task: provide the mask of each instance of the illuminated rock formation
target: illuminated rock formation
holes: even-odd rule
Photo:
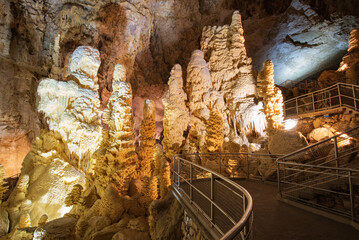
[[[68,206],[68,207],[73,205],[80,204],[83,202],[82,195],[83,187],[79,184],[75,184],[77,185],[74,185],[71,191],[66,198],[65,201],[66,206]]]
[[[56,131],[60,133],[62,140],[67,146],[71,153],[79,158],[77,166],[86,172],[91,172],[93,165],[90,159],[91,154],[98,149],[102,137],[99,108],[100,104],[99,96],[97,91],[98,87],[97,80],[97,71],[100,65],[100,59],[98,50],[85,46],[80,46],[73,53],[68,68],[67,82],[61,82],[51,79],[45,79],[40,82],[38,89],[38,93],[41,99],[38,110],[44,113],[50,130]]]
[[[156,140],[155,139],[155,133],[156,129],[155,122],[155,106],[154,102],[150,100],[146,100],[144,107],[143,114],[143,118],[140,129],[140,147],[138,153],[140,160],[140,165],[139,176],[143,177],[144,176],[151,177],[151,165],[154,159],[155,145]]]
[[[131,179],[136,178],[136,174],[138,159],[135,151],[133,126],[132,105],[132,92],[130,84],[124,81],[126,76],[124,67],[118,63],[115,68],[115,72],[117,77],[113,79],[113,91],[107,107],[104,111],[103,116],[103,122],[109,126],[109,137],[107,141],[106,148],[101,148],[95,155],[96,163],[95,170],[95,174],[98,190],[103,192],[109,183],[113,183],[119,192],[124,193],[127,191]]]
[[[169,163],[166,160],[163,164],[160,179],[160,195],[161,199],[164,199],[166,196],[169,190],[169,186],[171,185],[171,171]]]
[[[0,166],[0,205],[2,201],[2,197],[3,198],[5,192],[7,191],[8,187],[3,185],[6,183],[5,182],[4,179],[5,175],[5,171],[3,166],[1,164]]]
[[[41,227],[47,223],[48,221],[48,216],[45,214],[41,216],[38,222],[38,226]]]
[[[256,93],[255,80],[252,73],[251,59],[247,56],[244,44],[243,28],[239,12],[235,11],[232,17],[232,21],[231,25],[218,26],[214,27],[205,27],[202,32],[201,48],[207,61],[208,58],[208,66],[214,90],[218,91],[219,95],[223,96],[223,100],[226,104],[222,106],[223,118],[224,136],[231,139],[238,137],[238,131],[239,133],[244,129],[240,125],[240,118],[249,105],[253,104],[254,97]]]
[[[176,64],[172,69],[170,78],[168,84],[169,88],[165,98],[163,99],[163,103],[165,108],[163,125],[164,127],[164,133],[163,146],[165,151],[168,158],[172,159],[173,155],[180,152],[179,151],[183,144],[185,139],[183,135],[189,124],[189,113],[186,104],[187,96],[183,89],[182,69],[180,65]]]
[[[206,145],[208,152],[221,152],[222,150],[224,134],[223,133],[223,123],[222,114],[216,110],[211,110],[209,118],[206,123],[206,138],[205,136],[206,141]]]
[[[19,227],[20,228],[26,228],[31,226],[31,222],[30,215],[28,213],[24,213],[20,216]]]
[[[263,98],[264,106],[264,110],[267,120],[268,127],[267,125],[268,130],[277,129],[281,128],[284,119],[283,112],[283,97],[281,92],[279,88],[275,86],[274,81],[273,64],[271,60],[266,60],[263,64],[263,69],[258,75],[257,85],[258,89],[258,93],[259,97]]]

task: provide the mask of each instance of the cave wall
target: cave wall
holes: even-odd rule
[[[37,101],[36,90],[41,78],[48,77],[60,80],[66,77],[68,71],[63,68],[68,60],[70,54],[77,46],[88,45],[99,49],[102,63],[99,70],[99,95],[104,109],[112,90],[112,74],[115,64],[122,63],[127,69],[127,79],[131,82],[134,92],[134,103],[135,127],[138,131],[145,99],[150,98],[156,102],[156,122],[158,139],[162,128],[163,105],[161,100],[166,94],[166,85],[172,66],[177,63],[187,67],[192,51],[200,48],[199,40],[204,26],[222,25],[230,23],[233,11],[238,8],[242,15],[248,55],[253,58],[254,68],[259,69],[265,59],[272,59],[275,67],[276,80],[278,84],[288,80],[298,80],[330,65],[339,60],[346,49],[350,30],[358,24],[358,4],[356,0],[337,1],[295,0],[254,1],[218,0],[125,0],[109,1],[81,0],[76,1],[58,0],[39,1],[25,0],[0,0],[0,110],[0,163],[4,163],[8,176],[19,172],[20,165],[39,129],[46,125],[46,119],[37,115]],[[313,66],[312,71],[302,72],[309,66]],[[293,71],[296,75],[290,76]]]

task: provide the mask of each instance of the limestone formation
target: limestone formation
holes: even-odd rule
[[[4,196],[4,193],[7,191],[8,187],[3,185],[5,184],[4,178],[5,176],[5,171],[3,166],[1,164],[0,167],[0,205]]]
[[[251,60],[247,55],[244,43],[243,29],[240,15],[238,11],[234,11],[231,25],[208,27],[203,28],[201,43],[201,48],[207,61],[213,88],[217,91],[219,96],[223,96],[223,100],[226,104],[222,106],[223,118],[224,134],[225,138],[232,139],[236,138],[241,134],[242,126],[240,126],[241,116],[249,105],[253,104],[256,92],[255,81],[252,71]]]
[[[156,129],[155,122],[155,106],[154,102],[150,100],[146,100],[144,107],[143,114],[143,118],[140,129],[140,147],[138,153],[140,160],[140,166],[139,175],[144,176],[151,177],[151,165],[154,159],[155,145],[156,140],[155,139],[155,133]]]
[[[171,185],[171,171],[169,163],[166,161],[165,161],[162,167],[162,169],[160,179],[160,195],[161,199],[164,199],[166,196],[169,190],[169,186]]]
[[[26,228],[31,226],[31,221],[29,213],[24,213],[20,216],[19,227],[20,228]]]
[[[348,52],[350,52],[354,50],[355,49],[356,51],[359,47],[359,29],[353,29],[350,34],[350,38],[349,43]]]
[[[144,184],[144,197],[142,201],[144,206],[148,207],[152,201],[156,200],[158,197],[158,180],[157,176],[153,176],[155,177],[147,178],[145,179]]]
[[[105,148],[102,148],[96,152],[95,156],[96,160],[95,173],[95,177],[98,183],[98,188],[106,189],[109,183],[113,183],[120,193],[125,193],[129,186],[131,179],[136,178],[136,174],[138,159],[135,151],[133,126],[132,105],[132,90],[130,85],[126,82],[124,78],[120,78],[126,75],[125,73],[121,74],[116,74],[119,78],[113,78],[113,91],[109,101],[108,106],[104,111],[103,118],[103,122],[110,127],[108,143]],[[115,66],[117,70],[125,71],[123,67],[119,64]]]
[[[161,174],[162,168],[163,163],[166,161],[164,153],[161,145],[159,144],[155,144],[154,162],[154,166],[153,175],[155,176],[159,176]]]
[[[83,202],[82,195],[83,187],[79,184],[75,184],[77,185],[74,185],[71,191],[66,198],[65,201],[66,206],[68,206],[68,207],[73,205],[80,204]]]
[[[47,223],[48,221],[48,215],[45,214],[41,216],[38,222],[38,226],[41,227]]]
[[[206,144],[208,152],[221,152],[222,150],[224,134],[223,133],[223,122],[222,115],[219,111],[212,109],[210,113],[209,119],[207,120],[206,125]]]
[[[163,146],[167,157],[172,159],[173,155],[180,152],[179,151],[183,144],[185,139],[183,135],[189,124],[189,113],[186,104],[187,96],[183,89],[182,69],[180,65],[176,64],[172,69],[170,78],[168,84],[169,88],[165,98],[163,99],[163,103],[165,108],[163,125],[164,127],[164,133]]]
[[[81,46],[75,50],[67,67],[69,71],[67,78],[68,82],[62,82],[51,79],[45,79],[40,82],[38,89],[38,93],[40,97],[39,112],[43,112],[46,118],[50,130],[58,132],[61,136],[62,141],[66,144],[70,152],[79,158],[77,166],[86,172],[92,172],[93,164],[90,159],[92,153],[98,149],[102,137],[100,117],[101,113],[99,109],[100,103],[98,92],[97,75],[97,71],[100,65],[99,51],[91,47]]]
[[[275,86],[274,81],[274,73],[273,64],[271,60],[266,60],[263,64],[263,69],[258,75],[257,85],[258,89],[258,93],[259,97],[263,98],[264,106],[264,111],[266,115],[268,131],[274,129],[278,129],[282,127],[283,122],[284,118],[283,113],[283,97],[281,92],[279,88]]]

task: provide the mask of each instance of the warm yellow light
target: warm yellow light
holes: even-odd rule
[[[287,130],[293,129],[297,124],[298,121],[295,119],[287,119],[289,120],[285,120],[284,123],[284,128]]]

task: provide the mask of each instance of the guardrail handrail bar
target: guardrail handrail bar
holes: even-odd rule
[[[253,201],[251,196],[247,190],[238,184],[232,181],[224,176],[209,169],[193,162],[185,159],[181,157],[177,155],[176,154],[175,159],[185,162],[185,163],[200,169],[212,175],[217,177],[231,185],[242,192],[243,195],[247,200],[245,207],[246,207],[242,216],[238,222],[227,232],[222,236],[221,240],[225,240],[232,239],[243,230],[250,219],[253,209]],[[178,175],[180,175],[180,169],[178,169]],[[176,185],[175,182],[174,185]],[[196,154],[191,154],[194,155]],[[174,171],[175,173],[175,168]]]
[[[341,135],[349,133],[357,129],[359,129],[359,126],[352,128],[347,131],[343,132],[344,133],[337,134],[331,137],[321,141],[307,146],[291,153],[285,155],[277,159],[277,161],[279,161],[285,158],[287,158],[296,154],[300,152],[305,151],[309,149],[324,143],[327,142],[328,142],[336,138],[341,136]]]

